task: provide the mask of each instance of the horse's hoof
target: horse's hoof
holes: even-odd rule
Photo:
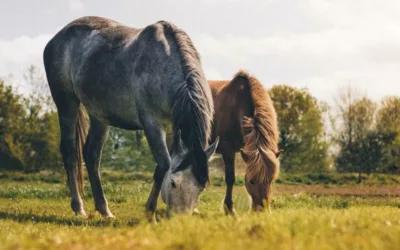
[[[76,200],[72,199],[70,205],[76,216],[78,216],[82,217],[87,218],[87,215],[84,209],[82,200]]]
[[[115,217],[110,211],[110,213],[102,217],[105,217],[111,219],[115,219]]]
[[[237,214],[234,208],[229,209],[227,206],[224,206],[225,214],[227,215],[236,216]]]
[[[156,214],[153,212],[147,212],[147,218],[149,223],[152,223],[157,224]]]
[[[88,218],[88,217],[85,211],[83,210],[79,210],[81,211],[75,212],[75,214],[77,217]]]
[[[199,210],[196,208],[193,210],[193,214],[196,215],[200,215],[201,214]]]
[[[101,212],[97,210],[96,210],[103,218],[108,218],[113,219],[116,217],[109,211]]]
[[[114,216],[108,208],[108,206],[107,205],[103,206],[105,205],[101,206],[99,206],[96,208],[96,212],[98,212],[102,217],[107,218],[114,218]]]

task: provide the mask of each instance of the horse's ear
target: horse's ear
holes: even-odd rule
[[[173,157],[175,157],[174,166],[171,165],[172,172],[176,173],[177,172],[182,170],[189,166],[192,160],[193,156],[193,152],[187,148],[182,140],[181,135],[181,130],[179,130],[175,133],[174,140],[174,153]]]
[[[215,152],[217,148],[219,141],[219,137],[217,137],[214,143],[205,150],[206,156],[207,156],[207,160],[211,159],[210,158]]]
[[[243,149],[240,149],[240,152],[242,157],[245,162],[248,162],[249,158],[246,153],[245,153]]]
[[[279,159],[280,154],[285,151],[282,149],[279,150],[279,151],[275,153],[277,159],[278,157]]]

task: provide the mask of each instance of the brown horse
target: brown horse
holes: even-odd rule
[[[217,150],[222,155],[225,166],[225,179],[227,187],[224,203],[226,212],[234,214],[232,195],[232,191],[235,180],[235,170],[234,165],[235,153],[240,151],[243,159],[247,165],[245,177],[246,188],[252,198],[252,206],[253,210],[261,211],[266,206],[270,212],[271,190],[271,184],[278,177],[280,164],[278,159],[281,152],[278,148],[279,132],[277,122],[277,116],[270,97],[266,90],[256,78],[241,70],[234,77],[232,81],[209,81],[212,90],[215,110],[213,127],[211,141],[218,137],[220,140]]]

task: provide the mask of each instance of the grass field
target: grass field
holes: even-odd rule
[[[225,189],[219,176],[214,176],[208,189],[203,193],[199,209],[202,215],[194,216],[176,216],[171,219],[164,218],[165,206],[160,200],[158,213],[159,224],[152,224],[145,221],[144,206],[151,184],[149,174],[106,172],[103,176],[106,194],[108,198],[111,211],[116,215],[116,219],[104,219],[94,212],[93,203],[88,187],[86,187],[85,206],[89,218],[75,217],[69,207],[68,192],[65,185],[65,175],[57,173],[30,174],[0,173],[0,249],[11,249],[209,249],[397,249],[400,245],[400,190],[398,176],[376,176],[361,185],[352,184],[348,185],[339,181],[321,181],[305,176],[283,176],[280,182],[274,186],[273,211],[272,215],[265,213],[257,214],[248,211],[249,201],[240,176],[234,190],[234,198],[236,205],[237,217],[224,216],[222,204]]]

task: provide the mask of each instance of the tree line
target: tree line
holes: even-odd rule
[[[400,96],[388,96],[377,103],[363,95],[359,95],[360,91],[349,86],[341,89],[336,96],[334,106],[315,99],[307,89],[300,89],[286,85],[277,85],[268,90],[277,112],[281,139],[278,146],[285,151],[281,157],[281,169],[286,172],[322,172],[326,171],[349,172],[364,173],[369,174],[374,172],[389,173],[400,173]],[[0,80],[0,170],[22,170],[26,172],[39,171],[45,169],[61,169],[62,163],[59,147],[60,136],[57,113],[49,92],[44,74],[32,65],[23,76],[25,86],[30,89],[29,95],[22,95],[5,79]],[[155,165],[145,138],[142,131],[132,132],[110,127],[109,136],[104,148],[102,162],[103,167],[132,170],[153,170]]]

